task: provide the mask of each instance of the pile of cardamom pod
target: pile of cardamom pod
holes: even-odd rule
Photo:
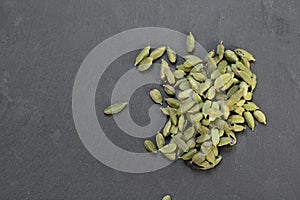
[[[256,104],[252,100],[252,95],[257,83],[256,76],[251,70],[249,63],[255,61],[254,57],[248,52],[242,49],[236,49],[233,51],[225,48],[222,40],[217,46],[217,49],[209,52],[203,60],[196,55],[193,55],[195,44],[195,39],[192,33],[188,33],[186,40],[186,47],[188,55],[184,56],[184,63],[176,65],[176,70],[171,68],[166,60],[161,59],[161,69],[160,73],[163,89],[169,97],[163,100],[161,93],[157,88],[150,91],[150,96],[155,103],[162,105],[164,100],[168,106],[161,108],[162,113],[168,117],[168,120],[161,132],[157,132],[156,137],[156,146],[151,140],[145,140],[144,145],[147,150],[152,153],[160,152],[169,160],[181,159],[187,161],[190,167],[192,165],[198,169],[207,170],[213,168],[221,162],[222,158],[219,154],[219,147],[227,145],[231,146],[236,144],[236,133],[241,132],[245,129],[245,123],[253,132],[255,125],[255,119],[261,123],[266,124],[266,117]],[[175,64],[177,60],[175,51],[170,48],[165,46],[155,49],[150,53],[151,49],[148,45],[140,53],[136,59],[135,65],[141,72],[149,69],[154,61],[162,57],[166,51],[169,64]],[[121,111],[126,105],[126,103],[111,105],[105,111],[106,114],[113,114]]]

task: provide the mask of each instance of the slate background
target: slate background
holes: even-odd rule
[[[196,199],[300,199],[300,177],[299,130],[300,60],[299,54],[300,38],[299,14],[300,4],[299,0],[268,0],[248,1],[244,0],[208,1],[172,1],[142,0],[136,1],[64,0],[60,1],[48,0],[0,0],[0,190],[0,199],[135,199],[158,200],[166,193],[171,193],[175,200]],[[218,41],[224,40],[227,46],[232,47],[240,46],[254,53],[258,62],[252,68],[258,75],[259,84],[256,90],[254,99],[268,116],[268,127],[258,125],[254,133],[248,130],[238,136],[238,144],[230,150],[222,151],[223,161],[216,169],[206,172],[191,171],[183,162],[177,162],[162,170],[145,174],[130,174],[112,170],[93,158],[83,146],[76,132],[72,117],[71,102],[72,88],[76,74],[83,60],[94,47],[107,38],[117,33],[133,28],[152,26],[169,28],[182,32],[192,31],[202,45],[207,49],[214,48]],[[130,138],[120,134],[110,136],[111,140],[121,146],[134,146]],[[128,62],[134,59],[136,53],[131,53],[114,62],[112,73],[120,73],[123,58]],[[106,93],[102,96],[97,93],[97,106],[103,109],[109,102],[110,93],[108,88]],[[148,101],[141,95],[146,92],[142,89],[136,92],[131,101]],[[147,118],[141,113],[134,112],[133,117],[142,124],[147,122]],[[98,86],[110,88],[113,84],[112,80]],[[112,122],[107,121],[105,127],[109,128]],[[135,147],[142,141],[134,141]],[[125,137],[120,142],[119,137]]]

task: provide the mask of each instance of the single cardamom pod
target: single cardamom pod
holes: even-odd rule
[[[165,147],[165,140],[163,136],[160,132],[157,132],[156,137],[156,143],[158,148],[161,149],[164,145]]]
[[[177,150],[177,145],[174,143],[170,143],[166,145],[159,149],[159,151],[163,153],[163,154],[167,154],[175,152],[176,148]]]
[[[171,196],[170,195],[166,195],[161,199],[164,200],[171,200]]]
[[[224,55],[225,55],[226,60],[232,63],[235,63],[239,60],[236,54],[231,50],[226,50]]]
[[[119,113],[120,112],[127,106],[127,102],[122,103],[114,104],[113,104],[105,109],[104,112],[106,115],[110,115]]]
[[[148,46],[144,48],[136,58],[135,64],[134,65],[136,66],[145,58],[149,55],[150,51],[150,46]]]
[[[253,131],[254,131],[255,124],[254,119],[252,115],[249,111],[245,111],[247,112],[244,112],[244,117],[249,128]]]
[[[152,57],[153,59],[153,61],[161,57],[164,53],[166,49],[166,48],[167,47],[163,46],[161,47],[160,47],[151,52],[151,53],[149,57]]]
[[[195,39],[192,33],[190,31],[186,39],[186,44],[187,52],[191,53],[192,52],[194,51],[195,45]]]
[[[265,114],[261,111],[259,110],[257,110],[253,112],[253,114],[255,118],[257,121],[266,125],[266,118]]]
[[[176,55],[175,51],[168,46],[167,49],[167,54],[168,58],[171,63],[175,63],[176,61]]]
[[[150,96],[155,103],[163,105],[162,104],[162,96],[159,90],[158,89],[154,89],[150,91]]]
[[[157,153],[157,149],[153,142],[149,140],[145,140],[144,143],[144,147],[145,145],[146,150],[152,153]]]
[[[142,72],[147,70],[152,66],[153,58],[151,57],[147,57],[143,59],[138,66],[138,70]]]

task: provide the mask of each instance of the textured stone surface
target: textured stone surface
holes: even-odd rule
[[[248,1],[244,0],[220,1],[170,1],[149,1],[143,0],[135,1],[65,0],[61,1],[47,0],[1,0],[0,5],[0,185],[0,199],[135,199],[158,200],[166,193],[170,193],[176,199],[300,199],[299,117],[300,109],[298,102],[300,95],[299,47],[300,45],[299,14],[300,5],[298,0],[268,0]],[[242,47],[254,53],[257,61],[253,68],[254,72],[258,74],[258,86],[255,92],[255,100],[268,116],[268,127],[258,125],[254,133],[248,130],[238,136],[238,144],[229,151],[223,150],[223,162],[216,169],[206,172],[192,171],[179,161],[162,170],[145,174],[131,174],[115,171],[105,166],[91,156],[83,146],[76,132],[72,117],[71,102],[72,88],[78,68],[88,53],[103,40],[115,34],[128,29],[146,26],[155,26],[169,28],[183,32],[192,31],[200,43],[207,49],[214,48],[218,41],[223,40],[228,47]],[[127,149],[142,143],[143,141],[120,135],[109,136],[112,141]],[[131,54],[115,62],[112,72],[119,73],[124,59],[128,62],[135,59],[135,54]],[[102,110],[108,103],[111,94],[97,95],[97,107]],[[132,117],[141,125],[149,120],[141,114]],[[145,92],[138,90],[133,100],[140,101]],[[113,87],[113,79],[104,86],[108,88]],[[110,120],[105,120],[107,131],[110,126]],[[131,148],[141,152],[142,148]],[[141,105],[145,111],[148,105]],[[149,106],[151,101],[145,100]],[[128,69],[132,66],[124,66]]]

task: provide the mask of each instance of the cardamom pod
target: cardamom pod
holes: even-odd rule
[[[144,48],[136,58],[135,64],[134,65],[136,66],[145,58],[149,55],[150,51],[150,46],[148,46]]]
[[[145,145],[146,150],[152,153],[157,153],[157,149],[153,142],[149,140],[145,140],[144,143],[144,147]]]
[[[104,112],[106,115],[110,115],[119,113],[120,112],[127,106],[127,102],[122,103],[114,104],[113,104],[105,109]]]
[[[153,58],[151,57],[147,57],[143,59],[138,66],[138,70],[142,72],[147,70],[152,66]]]
[[[157,89],[152,89],[150,92],[150,96],[155,103],[163,105],[162,104],[162,96],[159,90]]]
[[[153,61],[161,57],[164,53],[166,49],[166,48],[167,47],[163,46],[161,47],[160,47],[151,52],[151,53],[149,57],[152,57],[153,59]]]
[[[261,111],[259,110],[257,110],[253,112],[253,114],[255,118],[257,121],[266,125],[266,118],[265,114]]]
[[[165,147],[165,140],[163,135],[159,132],[157,132],[156,137],[156,143],[158,148],[161,149],[164,145]]]
[[[187,52],[191,53],[192,52],[194,51],[195,45],[195,39],[192,33],[190,31],[186,39],[186,44]]]
[[[176,61],[176,55],[175,51],[168,46],[167,49],[167,54],[168,58],[171,63],[175,63]]]

